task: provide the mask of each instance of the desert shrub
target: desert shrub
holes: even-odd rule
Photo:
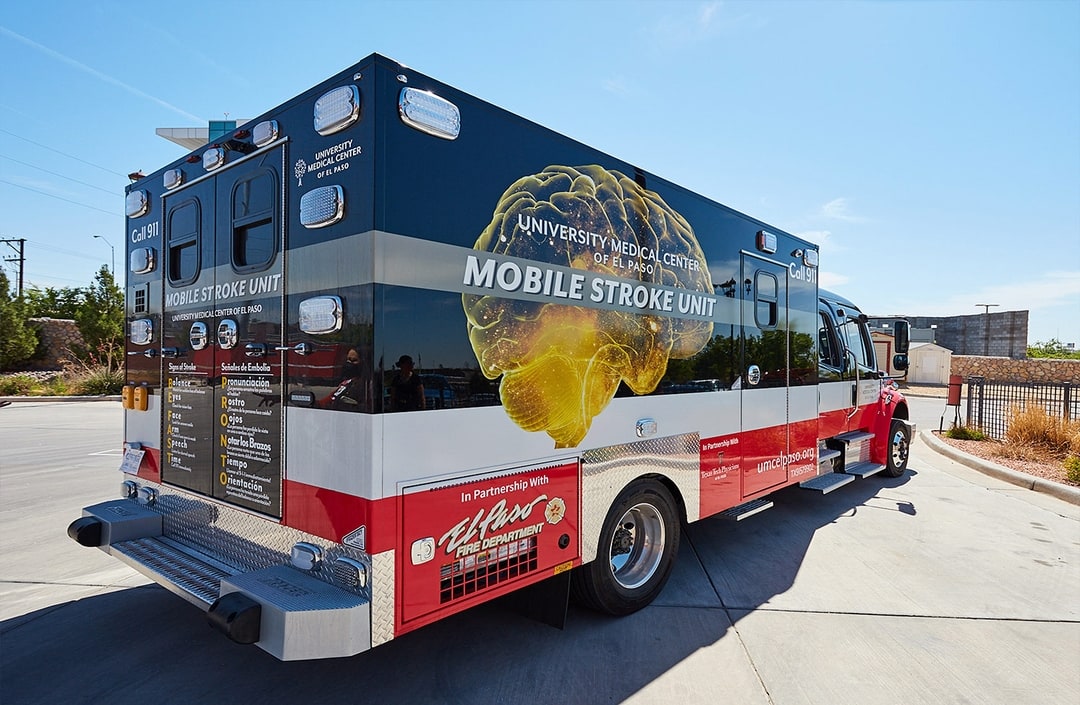
[[[946,432],[946,437],[957,440],[969,440],[982,441],[987,439],[985,435],[981,430],[970,428],[963,426],[955,426]]]
[[[1010,445],[1032,447],[1057,456],[1063,456],[1069,451],[1080,435],[1080,421],[1070,421],[1048,414],[1044,408],[1032,406],[1025,409],[1014,408],[1009,415],[1005,441]]]
[[[122,389],[124,382],[124,375],[122,370],[111,370],[103,366],[91,370],[72,380],[71,384],[76,394],[85,395],[101,395],[118,394]]]

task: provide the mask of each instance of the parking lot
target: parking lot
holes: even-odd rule
[[[0,409],[0,693],[4,703],[294,703],[317,700],[390,703],[612,703],[935,704],[1077,705],[1080,692],[1080,507],[982,476],[915,443],[909,472],[898,480],[872,476],[825,496],[795,488],[777,492],[773,509],[736,524],[712,517],[688,527],[671,582],[653,606],[616,620],[573,608],[563,631],[528,620],[499,602],[473,609],[350,659],[280,663],[255,647],[237,646],[208,628],[201,612],[104,554],[75,544],[64,531],[84,505],[118,496],[122,413],[117,402],[17,403]]]

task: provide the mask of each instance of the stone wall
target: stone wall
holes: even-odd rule
[[[74,320],[69,319],[31,318],[30,322],[38,331],[40,343],[38,350],[41,354],[36,356],[29,364],[29,368],[35,370],[56,370],[62,368],[64,362],[72,357],[69,350],[84,343],[83,339]]]
[[[1061,360],[1034,358],[1020,360],[1001,357],[993,357],[962,355],[953,354],[951,365],[951,375],[961,375],[965,380],[970,376],[981,376],[990,381],[1009,382],[1042,383],[1051,382],[1080,384],[1080,360]]]

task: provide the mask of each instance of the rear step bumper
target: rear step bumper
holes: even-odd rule
[[[281,563],[244,572],[163,535],[163,514],[127,499],[119,499],[84,508],[82,517],[71,524],[67,533],[80,544],[98,547],[207,613],[209,624],[239,643],[253,643],[283,661],[350,656],[371,648],[370,601],[363,595],[350,592],[284,563],[289,556],[281,555]]]

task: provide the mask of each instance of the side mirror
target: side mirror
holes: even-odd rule
[[[897,354],[905,356],[905,360],[904,367],[902,368],[895,364],[893,365],[897,369],[906,369],[906,354],[909,350],[910,340],[910,324],[905,320],[897,320],[894,326],[894,349]]]
[[[894,354],[892,362],[892,368],[898,371],[906,372],[909,366],[909,362],[907,354]]]

